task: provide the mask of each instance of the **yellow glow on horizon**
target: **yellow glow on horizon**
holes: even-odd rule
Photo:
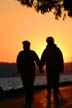
[[[57,45],[61,50],[63,54],[64,60],[66,62],[72,61],[72,29],[71,31],[72,25],[72,19],[68,18],[67,17],[65,21],[64,22],[61,18],[59,21],[55,20],[54,15],[51,13],[42,15],[42,14],[35,12],[35,10],[30,8],[24,7],[18,2],[11,0],[4,0],[0,1],[0,62],[16,62],[16,58],[19,51],[22,50],[22,41],[25,40],[29,40],[31,43],[31,49],[35,51],[38,55],[40,59],[42,53],[46,46],[46,40],[47,36],[53,36]]]

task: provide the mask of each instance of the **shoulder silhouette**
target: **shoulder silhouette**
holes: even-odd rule
[[[63,72],[64,66],[63,56],[61,51],[60,48],[56,47],[58,46],[54,43],[54,41],[53,37],[49,37],[46,39],[47,45],[45,49],[42,54],[41,58],[42,62],[47,64],[47,68],[50,70],[55,70],[55,72],[58,71],[59,72]]]
[[[17,58],[17,66],[19,69],[21,73],[22,70],[29,70],[29,71],[26,72],[27,75],[27,72],[28,72],[29,75],[29,72],[30,71],[30,72],[34,71],[35,71],[35,66],[34,62],[36,62],[39,66],[39,59],[35,51],[31,50],[30,49],[30,42],[28,41],[23,41],[23,46],[24,50],[20,51]],[[23,72],[23,74],[24,74],[24,73]],[[30,73],[30,74],[31,74],[31,73]]]

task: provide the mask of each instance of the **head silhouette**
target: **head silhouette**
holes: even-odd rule
[[[54,38],[50,36],[49,38],[48,36],[46,40],[47,44],[51,45],[54,44]]]
[[[30,42],[26,40],[26,41],[21,42],[23,43],[23,46],[24,50],[29,50],[30,48]]]

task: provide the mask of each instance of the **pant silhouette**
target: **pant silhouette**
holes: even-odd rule
[[[58,93],[59,89],[59,75],[55,75],[55,73],[53,76],[53,72],[49,72],[51,73],[51,75],[47,75],[47,85],[48,83],[47,89],[48,93],[47,97],[48,101],[51,101],[51,91],[53,88],[53,93],[55,101],[56,102],[60,101],[59,100],[58,97],[59,91]]]

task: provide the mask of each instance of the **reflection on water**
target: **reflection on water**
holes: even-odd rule
[[[60,102],[58,107],[57,105],[57,108],[72,108],[72,86],[69,86],[65,87],[60,87],[59,90],[60,90],[59,94],[59,98]],[[53,95],[53,94],[52,92],[51,99],[51,103],[48,104],[48,102],[46,98],[47,94],[47,90],[42,90],[38,92],[36,92],[34,96],[35,96],[34,99],[35,97],[35,101],[40,102],[42,104],[43,108],[56,108],[55,105]],[[39,108],[38,106],[37,108]],[[67,107],[68,106],[70,107]]]
[[[68,86],[66,87],[62,87],[58,88],[60,89],[60,102],[59,107],[56,107],[59,108],[72,108],[72,86]],[[32,108],[49,108],[49,106],[47,107],[47,104],[48,102],[46,98],[47,94],[47,90],[45,89],[46,90],[41,90],[35,91],[34,96],[34,100],[32,104],[33,107]],[[26,108],[24,107],[25,103],[25,98],[21,96],[21,97],[14,98],[3,100],[0,101],[0,107],[3,108]],[[51,108],[56,108],[55,106],[54,103],[53,95],[52,93],[51,104]]]

